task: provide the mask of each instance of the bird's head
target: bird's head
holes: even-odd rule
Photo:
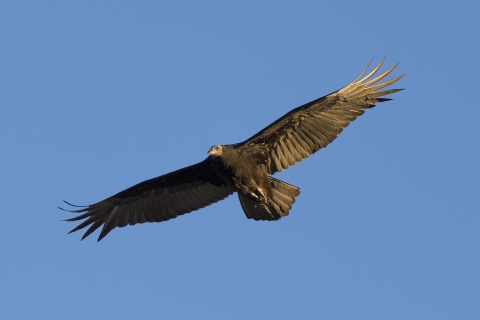
[[[211,147],[208,152],[208,155],[217,157],[222,156],[223,152],[223,146],[221,145],[216,145],[212,147]]]

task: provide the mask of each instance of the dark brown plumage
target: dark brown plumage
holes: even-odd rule
[[[90,226],[83,236],[82,240],[98,228],[103,225],[98,241],[107,235],[113,228],[140,223],[165,221],[204,207],[221,200],[236,192],[247,218],[258,220],[277,220],[287,215],[300,192],[298,188],[269,176],[291,166],[331,143],[347,126],[367,109],[374,107],[376,103],[391,100],[381,97],[403,89],[379,90],[399,80],[402,76],[380,83],[397,65],[372,79],[385,60],[384,58],[369,74],[362,78],[370,63],[355,80],[343,88],[292,110],[273,123],[242,143],[214,146],[208,152],[209,156],[203,162],[140,183],[95,204],[68,211],[81,214],[65,221],[76,221],[86,219],[69,233]]]

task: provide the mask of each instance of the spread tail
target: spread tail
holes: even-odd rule
[[[257,199],[253,199],[242,194],[238,193],[239,199],[245,214],[249,219],[260,220],[277,220],[284,216],[288,215],[294,202],[296,197],[300,194],[300,189],[297,187],[271,177],[269,177],[273,192],[272,193],[272,197],[265,202]]]

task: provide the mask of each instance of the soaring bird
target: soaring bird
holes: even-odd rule
[[[296,198],[300,193],[300,188],[271,177],[274,173],[279,172],[301,161],[329,144],[353,121],[367,109],[374,107],[376,103],[392,100],[382,97],[404,89],[380,90],[402,78],[403,75],[384,82],[379,82],[393,71],[397,64],[374,78],[384,61],[385,57],[372,71],[362,78],[369,67],[370,62],[357,78],[343,88],[294,109],[243,142],[229,145],[215,145],[208,150],[208,157],[201,162],[155,178],[141,182],[106,199],[88,206],[75,206],[65,201],[68,205],[80,208],[76,210],[66,210],[80,215],[64,221],[77,221],[86,219],[68,233],[90,226],[84,234],[82,240],[103,225],[98,242],[114,228],[148,222],[162,222],[199,209],[226,198],[233,193],[237,192],[241,206],[247,218],[257,220],[276,220],[288,215]]]

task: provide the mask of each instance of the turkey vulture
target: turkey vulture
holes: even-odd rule
[[[91,225],[83,236],[82,240],[103,225],[98,241],[107,235],[112,229],[140,223],[165,221],[204,207],[221,200],[236,192],[246,217],[255,220],[276,220],[288,215],[296,197],[300,194],[299,188],[269,176],[291,166],[328,145],[353,121],[367,109],[374,107],[376,103],[392,100],[380,97],[394,93],[403,89],[379,90],[399,80],[401,76],[379,83],[384,78],[393,71],[396,65],[375,77],[385,58],[369,73],[361,79],[369,67],[370,63],[355,80],[341,89],[292,110],[273,123],[243,142],[229,145],[217,145],[210,148],[206,159],[200,163],[142,182],[97,203],[74,210],[65,210],[81,215],[65,220],[74,221],[86,219],[69,232],[71,233]]]

